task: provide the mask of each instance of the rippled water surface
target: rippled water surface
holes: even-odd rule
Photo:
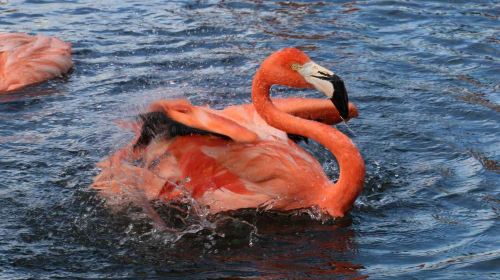
[[[498,1],[324,1],[320,2],[222,1],[0,1],[0,31],[53,34],[73,43],[75,68],[69,77],[0,97],[0,279],[97,278],[234,279],[330,279],[335,278],[500,279],[500,255],[499,222],[500,200],[500,63],[500,5]],[[193,214],[181,221],[175,207],[155,206],[166,221],[180,228],[183,235],[156,231],[141,209],[130,208],[120,212],[111,211],[88,186],[98,171],[94,164],[130,140],[132,135],[115,123],[136,116],[151,101],[160,98],[187,97],[195,104],[207,104],[216,108],[249,101],[251,78],[261,60],[270,52],[286,46],[300,46],[316,61],[335,70],[346,82],[352,101],[358,106],[362,116],[349,124],[368,167],[365,189],[348,218],[337,221],[319,221],[307,213],[290,215],[247,212],[213,218]],[[304,146],[322,162],[330,177],[336,178],[335,163],[326,151],[314,143]],[[317,92],[278,89],[274,95],[319,97]]]

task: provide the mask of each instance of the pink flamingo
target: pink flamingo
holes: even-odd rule
[[[347,94],[342,80],[332,72],[311,61],[307,55],[295,48],[285,48],[266,58],[255,75],[252,87],[252,104],[229,107],[220,111],[192,105],[184,100],[167,101],[163,99],[152,104],[149,113],[142,116],[143,125],[133,143],[121,149],[98,165],[103,170],[94,180],[93,187],[106,197],[122,197],[126,192],[140,190],[148,200],[158,199],[171,200],[187,194],[209,209],[211,213],[247,208],[263,208],[283,211],[316,206],[332,216],[341,217],[349,210],[362,189],[365,173],[364,162],[357,148],[348,137],[329,125],[357,115],[356,107],[348,105]],[[336,183],[330,182],[318,161],[290,139],[288,135],[297,135],[315,140],[327,148],[336,157],[341,175]],[[272,85],[280,85],[298,88],[315,88],[327,95],[331,100],[293,98],[289,99],[271,100],[269,93]]]
[[[40,35],[32,36],[21,33],[10,33],[6,34],[0,34],[0,94],[10,92],[26,86],[42,82],[62,75],[68,72],[71,68],[73,64],[71,58],[71,45],[56,38]]]

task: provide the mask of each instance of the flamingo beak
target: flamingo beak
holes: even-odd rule
[[[349,118],[348,99],[348,95],[343,80],[339,77],[337,75],[333,74],[332,76],[325,78],[332,83],[334,90],[333,96],[330,99],[339,112],[339,113],[343,120],[347,120]]]
[[[300,67],[297,71],[303,76],[306,81],[312,85],[319,91],[325,94],[332,102],[342,118],[346,121],[349,117],[348,100],[348,94],[342,79],[331,71],[311,61]]]

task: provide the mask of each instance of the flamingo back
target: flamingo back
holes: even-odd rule
[[[70,70],[73,65],[71,58],[71,45],[56,38],[40,35],[32,36],[21,33],[0,34],[0,93],[11,91],[33,84],[41,82],[64,74]]]

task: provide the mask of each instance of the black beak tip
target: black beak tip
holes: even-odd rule
[[[349,118],[348,97],[347,90],[346,90],[343,82],[341,81],[342,82],[333,83],[334,88],[334,92],[333,96],[331,100],[338,111],[342,119],[346,120]]]
[[[348,97],[347,91],[345,87],[344,82],[340,77],[334,74],[332,75],[325,73],[319,72],[322,76],[314,76],[314,77],[325,80],[331,82],[334,90],[331,99],[332,102],[339,113],[343,120],[347,120],[349,118]]]
[[[334,97],[331,98],[331,100],[338,112],[342,119],[345,120],[349,119],[349,115],[348,102],[344,99],[342,97],[342,99],[334,96]]]
[[[344,110],[339,112],[341,117],[342,117],[343,120],[345,120],[349,119],[349,113],[348,109],[346,110]]]

